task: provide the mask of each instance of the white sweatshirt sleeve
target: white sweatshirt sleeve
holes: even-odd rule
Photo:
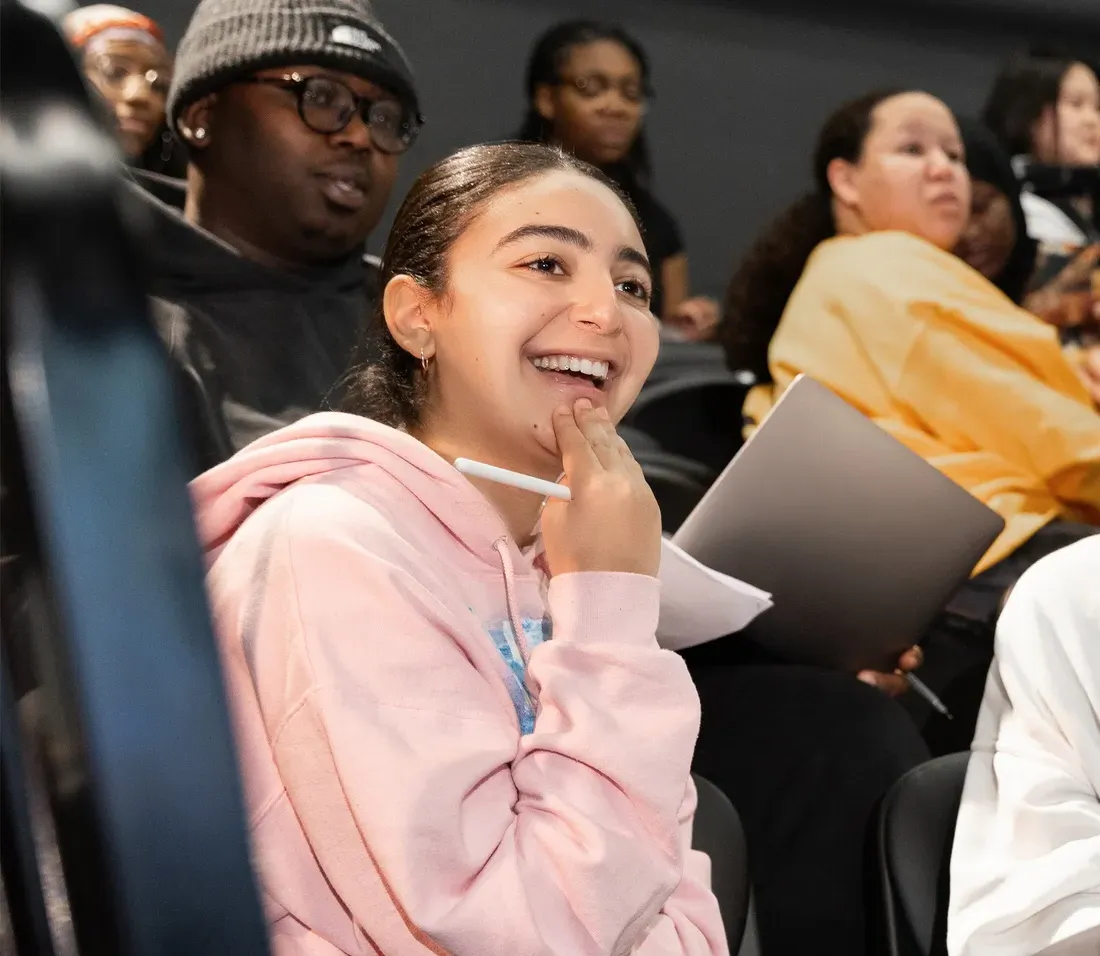
[[[1046,946],[1100,924],[1100,562],[1100,535],[1057,552],[1032,567],[1019,581],[998,624],[994,658],[979,719],[957,825],[951,864],[948,946],[950,956],[1030,956]]]

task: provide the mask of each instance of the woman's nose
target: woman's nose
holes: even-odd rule
[[[621,327],[622,322],[616,290],[609,277],[601,279],[594,278],[578,284],[577,291],[571,310],[571,319],[574,323],[604,335],[615,334]]]
[[[134,73],[127,76],[122,85],[122,99],[128,102],[148,102],[152,97],[151,85],[143,75]]]
[[[949,177],[954,174],[957,165],[953,159],[944,150],[935,150],[929,155],[928,164],[928,170],[930,175],[937,178],[944,178]]]

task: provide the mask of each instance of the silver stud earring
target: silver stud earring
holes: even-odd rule
[[[194,138],[200,141],[205,139],[207,134],[205,128],[199,127],[194,132]]]

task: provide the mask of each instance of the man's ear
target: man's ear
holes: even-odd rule
[[[858,169],[856,165],[847,160],[835,157],[828,165],[826,173],[831,192],[843,206],[854,207],[858,205],[860,194],[858,182]]]
[[[418,359],[429,359],[435,355],[434,337],[430,319],[430,309],[425,308],[428,298],[427,291],[408,275],[396,275],[388,282],[383,293],[383,312],[387,326],[394,339],[400,347]]]
[[[178,123],[180,133],[189,149],[201,150],[208,147],[215,133],[214,117],[218,94],[214,93],[206,96],[189,105],[183,112]]]

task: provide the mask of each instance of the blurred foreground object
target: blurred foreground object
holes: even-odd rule
[[[49,808],[36,822],[52,819],[77,948],[82,955],[267,953],[265,929],[249,861],[235,755],[202,581],[166,360],[146,313],[143,291],[134,278],[135,245],[119,217],[116,148],[95,125],[77,69],[55,25],[20,0],[0,0],[0,97],[2,386],[0,390],[3,574],[0,854],[8,935],[23,956],[54,953],[35,848],[33,765],[39,765]],[[35,684],[35,733],[20,732],[16,698]]]

